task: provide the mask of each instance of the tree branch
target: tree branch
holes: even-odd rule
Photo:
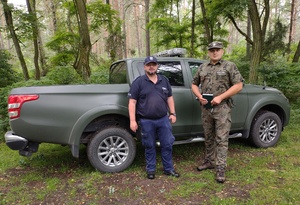
[[[228,17],[231,21],[240,34],[244,36],[246,41],[251,45],[253,45],[253,42],[250,37],[239,28],[234,18],[229,14]]]

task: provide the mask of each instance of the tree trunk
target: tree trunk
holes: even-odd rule
[[[40,34],[40,32],[39,30],[38,37],[38,42],[39,54],[39,58],[40,56],[39,60],[41,67],[41,72],[42,70],[41,76],[46,76],[46,75],[48,71],[47,63],[46,61],[46,57],[43,44],[42,38]]]
[[[0,31],[0,49],[5,49],[4,38],[4,37]],[[1,23],[0,26],[2,27]]]
[[[29,76],[27,66],[20,46],[18,38],[15,32],[13,22],[11,8],[8,6],[7,1],[8,0],[1,0],[2,4],[3,4],[4,14],[6,22],[6,24],[10,32],[11,37],[13,41],[17,55],[21,65],[23,73],[23,76],[26,81],[29,80]]]
[[[195,38],[195,6],[196,8],[195,4],[196,4],[195,0],[193,0],[192,3],[192,15],[191,30],[191,49],[190,53],[191,57],[194,57],[195,43],[196,39]]]
[[[299,62],[300,52],[300,40],[299,40],[296,52],[295,53],[294,57],[292,61],[294,63]]]
[[[78,23],[80,38],[79,46],[78,55],[74,64],[74,67],[76,71],[80,74],[85,82],[87,82],[91,74],[91,72],[89,64],[89,58],[91,47],[91,45],[89,33],[87,15],[86,8],[86,4],[84,0],[73,0],[76,9],[78,13],[77,12],[78,19]]]
[[[138,56],[141,56],[142,47],[141,43],[140,32],[139,17],[138,19],[139,14],[138,11],[139,11],[139,7],[138,6],[134,6],[134,14],[135,24],[136,36],[137,46],[138,52]],[[134,3],[138,5],[138,2],[134,2]]]
[[[146,34],[146,55],[149,56],[150,54],[150,31],[148,27],[147,28],[149,21],[150,17],[149,16],[149,0],[145,0],[145,18]]]
[[[251,29],[252,31],[251,25],[251,21],[249,13],[249,10],[247,13],[247,35],[250,39],[252,36]],[[246,57],[247,59],[251,59],[251,45],[247,40],[246,49]]]
[[[258,82],[258,78],[257,69],[259,65],[261,60],[261,56],[263,52],[263,45],[266,32],[269,15],[269,0],[265,0],[265,13],[262,26],[261,25],[260,16],[255,0],[249,0],[249,13],[252,25],[253,33],[253,37],[252,52],[250,66],[249,79],[249,83],[251,83],[255,84]]]
[[[122,13],[122,28],[123,32],[122,30],[123,34],[122,35],[124,36],[123,45],[123,54],[124,58],[127,58],[127,51],[128,53],[127,49],[128,51],[127,44],[127,33],[126,28],[127,30],[126,25],[126,10],[129,8],[125,7],[125,2],[123,2]]]
[[[57,24],[56,9],[57,7],[55,2],[54,0],[50,0],[50,7],[51,17],[52,27],[53,27],[52,29],[54,33],[55,34],[57,30]]]
[[[208,42],[204,43],[207,44],[213,41],[213,38],[211,34],[211,31],[208,20],[207,21],[206,10],[205,5],[203,0],[200,0],[201,7],[203,18],[204,25],[205,29],[205,34],[207,38]]]
[[[293,33],[294,21],[295,5],[295,0],[292,0],[291,5],[290,20],[289,37],[287,47],[287,53],[290,54],[291,50],[290,45],[291,47],[292,40],[293,36],[292,38]]]
[[[250,64],[249,79],[249,83],[253,83],[253,84],[257,83],[258,78],[257,69],[259,65],[261,57],[262,51],[262,33],[259,15],[255,0],[250,0],[249,3],[249,14],[251,19],[253,31],[253,35],[252,56]]]
[[[40,80],[40,76],[39,59],[39,55],[38,40],[38,33],[37,18],[35,8],[35,0],[26,0],[26,1],[28,12],[32,18],[31,23],[32,30],[32,34],[34,49],[34,56],[35,74],[35,78],[36,80]]]
[[[179,1],[176,1],[177,18],[177,23],[178,25],[182,24],[180,22],[180,6]],[[177,45],[177,42],[176,44],[177,48],[179,46],[181,49],[183,46],[183,36],[181,32],[179,34],[179,45]]]

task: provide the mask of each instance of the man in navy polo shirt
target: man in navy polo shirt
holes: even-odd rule
[[[145,75],[140,76],[134,80],[128,93],[129,103],[128,105],[130,121],[130,127],[133,132],[138,131],[138,126],[137,119],[141,129],[142,143],[145,148],[146,166],[146,170],[148,179],[154,179],[156,171],[156,140],[159,140],[161,145],[161,152],[162,162],[164,170],[164,174],[176,177],[181,176],[176,172],[175,172],[172,160],[172,148],[174,140],[175,139],[172,133],[171,123],[176,123],[176,118],[174,100],[172,94],[172,90],[168,80],[164,76],[157,74],[158,65],[156,57],[148,56],[144,62]]]

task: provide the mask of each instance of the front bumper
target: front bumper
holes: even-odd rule
[[[24,150],[28,144],[28,140],[20,136],[16,135],[14,135],[12,131],[8,131],[6,132],[4,137],[5,137],[6,144],[10,149],[15,150]]]

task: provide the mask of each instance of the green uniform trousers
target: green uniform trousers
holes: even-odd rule
[[[231,125],[231,109],[226,102],[219,105],[212,108],[214,109],[207,109],[202,106],[202,122],[204,130],[205,138],[205,159],[216,165],[216,167],[225,168],[227,164],[226,163],[227,158],[228,148],[229,133]]]

